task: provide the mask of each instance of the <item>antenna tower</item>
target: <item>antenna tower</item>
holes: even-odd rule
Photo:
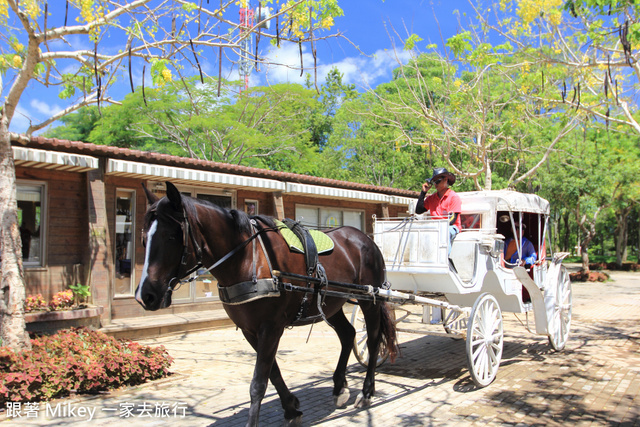
[[[252,71],[254,65],[250,57],[253,48],[252,43],[251,29],[253,28],[255,16],[254,11],[251,7],[249,0],[242,0],[240,10],[240,32],[242,39],[240,43],[240,57],[238,65],[240,78],[244,80],[244,90],[247,90],[249,86],[249,77]]]

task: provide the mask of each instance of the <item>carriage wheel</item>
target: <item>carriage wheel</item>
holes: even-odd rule
[[[458,340],[463,338],[463,331],[467,329],[467,317],[463,313],[463,312],[451,310],[443,322],[443,326],[446,333],[452,335],[452,339]]]
[[[492,295],[484,293],[475,302],[470,315],[467,331],[466,348],[471,377],[478,387],[484,387],[488,385],[494,380],[501,361],[503,346],[503,324],[501,312],[498,302]]]
[[[557,351],[563,350],[568,340],[571,322],[572,306],[572,289],[569,275],[565,267],[561,266],[559,272],[554,296],[553,297],[553,311],[550,316],[549,323],[549,342],[553,349]]]
[[[356,331],[356,335],[354,339],[354,343],[353,352],[359,363],[365,367],[368,367],[369,363],[369,353],[367,345],[367,337],[368,337],[365,320],[362,311],[358,305],[354,304],[350,319],[350,322],[354,327]],[[389,356],[388,350],[382,348],[379,352],[376,364],[377,367],[384,363]]]

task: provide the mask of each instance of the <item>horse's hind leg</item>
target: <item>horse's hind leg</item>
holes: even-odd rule
[[[354,345],[354,340],[356,333],[354,328],[350,323],[344,314],[343,310],[339,310],[338,312],[328,319],[330,323],[334,328],[341,342],[341,352],[337,366],[333,376],[334,385],[333,394],[335,406],[339,408],[345,406],[349,397],[349,391],[347,387],[346,374],[346,369],[349,357]]]
[[[276,389],[281,401],[284,412],[285,419],[293,424],[300,422],[302,414],[302,412],[298,411],[299,405],[299,401],[295,395],[291,393],[283,379],[278,365],[275,359],[275,351],[269,375],[269,378]],[[244,336],[253,348],[258,352],[258,342],[257,338],[243,331]],[[258,369],[259,360],[256,363],[256,369],[254,372],[254,380],[252,380],[251,389],[252,406],[253,408],[254,394],[254,382],[256,379],[256,373]],[[261,401],[266,391],[266,383],[265,385],[265,389],[262,393]],[[278,345],[276,342],[276,351]]]
[[[380,306],[367,301],[359,301],[365,318],[367,333],[367,344],[369,355],[369,362],[367,367],[367,371],[362,391],[356,398],[355,407],[365,407],[370,405],[371,399],[375,392],[375,373],[381,336],[381,320]]]

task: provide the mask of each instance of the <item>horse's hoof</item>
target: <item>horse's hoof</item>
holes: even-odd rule
[[[300,414],[291,419],[285,419],[284,422],[284,427],[298,427],[302,426],[302,413],[298,413]]]
[[[365,398],[362,392],[360,392],[357,397],[354,406],[356,408],[364,408],[369,407],[371,403],[371,399],[369,398]]]
[[[349,388],[343,387],[339,394],[340,395],[335,396],[334,394],[334,404],[336,408],[341,408],[345,407],[350,396]]]

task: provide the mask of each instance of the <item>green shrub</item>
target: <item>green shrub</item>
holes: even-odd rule
[[[83,285],[79,283],[74,285],[70,285],[70,288],[74,296],[74,300],[78,303],[85,301],[91,294],[89,285]]]
[[[102,333],[84,328],[74,328],[58,332],[51,336],[44,336],[32,339],[32,350],[17,353],[6,347],[0,347],[0,406],[4,407],[7,401],[22,402],[48,400],[65,396],[71,391],[79,393],[92,393],[117,388],[124,385],[133,385],[166,376],[173,360],[162,346],[156,347],[147,347],[134,342],[117,340]]]

